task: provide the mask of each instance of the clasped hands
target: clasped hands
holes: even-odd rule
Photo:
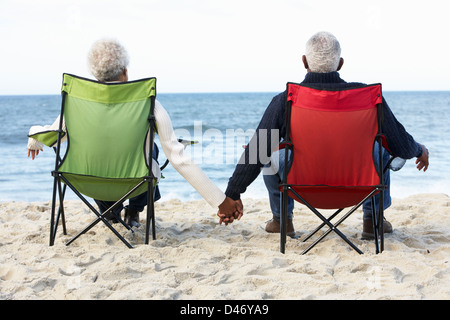
[[[243,205],[240,199],[238,200],[234,200],[228,197],[226,197],[226,198],[219,207],[219,211],[218,211],[217,215],[219,218],[219,224],[225,223],[225,225],[232,223],[235,219],[240,220],[240,219],[243,215]]]

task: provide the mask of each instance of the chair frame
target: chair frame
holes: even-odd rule
[[[285,150],[285,162],[283,179],[280,184],[282,212],[280,222],[280,252],[284,254],[286,249],[287,223],[288,198],[290,194],[294,196],[294,200],[301,202],[307,206],[322,222],[315,230],[305,237],[304,242],[311,238],[311,237],[326,225],[329,229],[324,233],[306,249],[301,254],[305,254],[308,252],[324,238],[333,231],[358,253],[363,255],[363,252],[344,235],[337,227],[363,204],[366,200],[371,199],[372,203],[372,220],[374,228],[376,254],[381,253],[384,249],[384,236],[383,227],[384,209],[383,205],[384,201],[384,192],[387,188],[384,182],[383,176],[384,172],[382,162],[382,156],[383,134],[381,130],[382,108],[382,103],[377,103],[377,114],[378,132],[374,138],[378,143],[378,147],[377,154],[380,166],[377,170],[380,181],[379,185],[373,186],[373,190],[362,200],[354,205],[343,217],[334,224],[330,221],[346,208],[340,208],[327,218],[305,200],[297,191],[293,189],[293,185],[287,184],[287,179],[290,168],[288,167],[289,155],[289,151],[293,149],[293,143],[290,138],[292,101],[288,98],[286,102],[286,134],[282,146]],[[374,195],[380,192],[379,205],[379,211],[375,212],[375,205]],[[293,83],[287,83],[287,93],[290,84],[313,88],[305,85]],[[318,90],[329,91],[339,91],[353,89],[349,88],[338,90],[321,89]],[[381,91],[381,84],[375,84],[379,85]]]
[[[64,176],[62,172],[58,171],[64,160],[60,158],[61,146],[61,142],[64,132],[62,129],[66,95],[68,94],[63,90],[61,103],[60,120],[56,144],[54,148],[56,154],[55,167],[51,174],[54,178],[53,186],[50,228],[50,234],[49,245],[53,247],[56,236],[59,220],[61,219],[63,230],[63,234],[67,235],[64,210],[64,198],[67,186],[80,198],[97,217],[97,218],[65,244],[69,245],[80,236],[88,231],[101,221],[129,248],[133,248],[131,244],[105,219],[105,216],[126,200],[134,191],[146,183],[148,190],[147,207],[145,244],[149,243],[150,222],[152,225],[152,239],[156,239],[154,200],[154,187],[153,182],[155,179],[152,169],[152,158],[156,120],[154,114],[156,95],[156,87],[155,94],[150,97],[150,107],[148,119],[150,125],[149,130],[150,136],[149,153],[146,155],[149,160],[148,173],[137,185],[124,195],[101,215],[89,202]],[[123,220],[119,218],[119,222],[129,230],[132,230]],[[68,75],[76,78],[88,81],[96,82],[96,81],[72,75]],[[59,203],[58,211],[56,214],[56,197],[58,193]],[[156,85],[156,78],[151,78],[154,79]],[[147,80],[142,79],[136,81]],[[61,182],[64,182],[64,187]]]

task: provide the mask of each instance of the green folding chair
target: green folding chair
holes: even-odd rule
[[[154,190],[157,180],[152,169],[152,157],[154,137],[156,130],[154,111],[156,92],[156,77],[127,82],[103,83],[68,74],[63,74],[62,98],[59,130],[42,133],[31,136],[46,145],[54,147],[56,155],[55,168],[52,174],[54,178],[50,227],[50,247],[54,244],[60,218],[66,235],[64,208],[64,196],[67,185],[89,208],[96,215],[96,219],[67,243],[67,246],[101,221],[126,245],[131,248],[131,244],[104,218],[126,200],[148,191],[145,244],[149,243],[150,221],[152,225],[152,235],[155,240]],[[86,197],[107,201],[117,201],[101,215],[90,203]],[[65,154],[61,156],[61,139],[67,133],[67,146]],[[63,117],[66,125],[66,133],[62,129]],[[58,213],[56,213],[57,193],[59,201]],[[131,228],[120,219],[121,223],[128,229]]]

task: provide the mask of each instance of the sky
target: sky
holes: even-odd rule
[[[123,0],[119,1],[95,0],[64,1],[58,0],[0,0],[0,95],[43,94],[59,94],[63,72],[91,78],[87,65],[87,54],[93,42],[101,38],[115,38],[125,46],[130,56],[129,75],[130,80],[154,76],[158,78],[158,93],[208,92],[279,92],[285,89],[286,82],[302,82],[306,73],[301,60],[307,40],[318,31],[332,32],[340,41],[344,65],[340,72],[341,77],[347,81],[383,84],[383,90],[392,91],[415,90],[450,90],[450,20],[448,16],[450,5],[447,0],[384,0],[372,1],[350,0],[271,0]]]

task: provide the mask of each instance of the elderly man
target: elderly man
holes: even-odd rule
[[[193,162],[188,154],[184,151],[184,147],[177,139],[173,130],[171,120],[167,112],[160,103],[156,101],[154,111],[159,139],[164,152],[174,168],[188,181],[213,208],[219,208],[221,212],[225,212],[231,215],[236,211],[242,211],[238,203],[226,197],[222,191],[215,185],[201,169],[198,165]],[[128,73],[127,68],[129,60],[128,54],[124,47],[117,41],[108,39],[103,39],[94,43],[89,53],[89,63],[90,71],[97,80],[101,82],[124,82],[128,81]],[[132,226],[139,226],[139,213],[143,210],[146,205],[147,197],[145,193],[129,200],[129,204],[125,209],[125,222]],[[29,138],[28,143],[28,155],[34,159],[43,148],[42,144],[33,138]],[[52,125],[31,127],[30,134],[34,134],[41,131],[54,129],[58,129],[59,125],[59,117]],[[95,200],[99,208],[102,213],[115,202],[111,202]],[[118,207],[118,209],[113,215],[108,217],[114,223],[114,214],[119,215],[122,208]],[[153,156],[156,160],[158,151],[155,144]],[[155,199],[159,199],[159,194],[155,194]],[[65,125],[63,127],[65,131]]]
[[[264,167],[264,181],[268,190],[273,219],[266,224],[266,231],[272,233],[280,233],[280,214],[281,208],[279,186],[284,165],[284,152],[274,152],[279,145],[280,139],[273,141],[273,137],[284,137],[286,130],[286,111],[285,104],[287,92],[285,91],[275,96],[267,108],[263,116],[254,136],[245,150],[230,179],[225,194],[230,198],[236,200],[240,199],[240,195],[245,192],[247,187],[254,181]],[[318,89],[338,89],[361,86],[361,83],[348,83],[341,79],[338,72],[342,67],[344,63],[339,42],[332,34],[325,32],[319,32],[311,37],[307,42],[305,55],[301,58],[307,71],[306,76],[302,83],[312,86]],[[416,142],[413,138],[396,119],[384,99],[382,129],[385,134],[389,148],[393,155],[405,159],[417,158],[417,169],[426,171],[428,166],[428,151],[426,147]],[[373,227],[371,221],[371,202],[369,201],[363,204],[363,230],[362,237],[368,239],[373,238]],[[289,236],[295,233],[292,220],[293,216],[294,201],[289,198],[287,232]],[[240,219],[241,213],[231,216],[218,212],[221,222],[230,223],[235,219]],[[391,200],[388,188],[384,195],[384,205],[385,209],[390,206]],[[392,225],[385,220],[384,227],[384,233],[392,232]],[[383,163],[388,161],[390,155],[385,150]],[[389,186],[390,178],[389,171],[385,176],[385,182]],[[271,161],[272,170],[266,170]],[[258,150],[264,146],[268,146],[266,150]],[[270,159],[262,155],[273,155]],[[261,140],[266,142],[260,145]],[[274,166],[273,162],[280,164]]]

